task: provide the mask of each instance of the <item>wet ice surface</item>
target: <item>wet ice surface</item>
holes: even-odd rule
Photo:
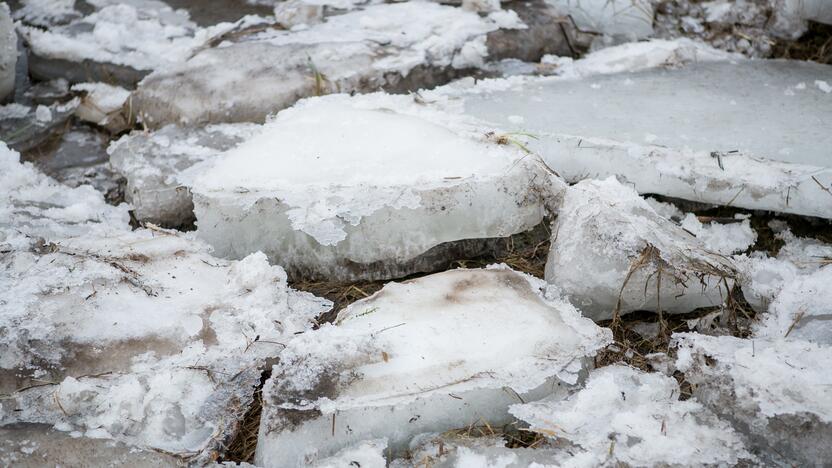
[[[832,217],[830,198],[819,185],[829,185],[832,175],[828,164],[832,138],[827,126],[832,116],[832,98],[813,83],[832,80],[832,66],[780,61],[721,62],[688,64],[680,69],[657,69],[633,73],[587,76],[580,80],[550,78],[530,79],[505,90],[488,91],[489,85],[482,86],[483,92],[464,97],[465,112],[506,129],[529,132],[541,138],[528,144],[568,181],[617,174],[632,182],[638,190],[706,202]],[[517,116],[514,123],[505,116]]]

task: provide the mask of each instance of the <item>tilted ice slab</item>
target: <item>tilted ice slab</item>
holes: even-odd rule
[[[258,28],[248,34],[231,35],[227,41],[199,52],[182,64],[148,75],[134,94],[134,113],[152,128],[172,123],[192,125],[207,123],[250,121],[262,122],[266,116],[291,105],[300,98],[339,92],[405,91],[442,84],[459,75],[461,70],[482,67],[486,58],[497,59],[514,57],[536,61],[542,53],[569,53],[568,43],[552,12],[538,2],[526,2],[517,11],[530,10],[528,25],[512,10],[498,10],[482,16],[466,9],[417,0],[399,3],[371,5],[366,8],[327,18],[325,22],[291,30],[276,28]]]
[[[567,65],[562,77],[530,78],[490,81],[465,89],[449,87],[447,92],[463,99],[465,113],[505,130],[530,132],[538,138],[527,143],[560,175],[573,182],[589,177],[624,176],[640,193],[653,193],[702,202],[832,218],[832,170],[830,166],[832,136],[827,123],[832,120],[832,94],[827,91],[832,79],[832,66],[803,62],[775,60],[763,61],[743,60],[725,61],[726,56],[685,41],[656,41],[607,49]],[[703,59],[716,61],[692,63],[673,69],[650,69],[635,73],[608,74],[615,70],[626,72],[667,63],[699,62]]]
[[[510,421],[507,405],[549,395],[564,396],[570,386],[578,382],[590,356],[610,341],[610,332],[596,326],[565,301],[543,297],[539,292],[544,282],[503,267],[481,270],[452,270],[401,283],[391,283],[370,298],[355,303],[340,313],[334,325],[325,325],[314,332],[301,335],[288,344],[263,391],[263,409],[256,458],[259,465],[289,467],[300,465],[303,461],[326,456],[357,441],[386,437],[392,454],[400,454],[414,435],[424,432],[440,432],[482,421],[497,425]]]
[[[743,339],[726,336],[715,337],[689,333],[673,335],[678,354],[676,368],[685,373],[685,379],[692,384],[695,397],[746,436],[749,441],[749,448],[767,464],[781,463],[811,466],[825,464],[832,456],[832,449],[828,442],[832,437],[832,375],[827,371],[832,365],[832,348],[800,340],[766,339]]]
[[[727,422],[722,421],[695,399],[680,401],[680,387],[674,378],[655,373],[647,373],[624,365],[614,365],[591,371],[584,387],[564,400],[550,400],[514,405],[509,409],[512,414],[531,425],[530,429],[553,439],[566,440],[577,446],[571,452],[575,458],[560,463],[570,466],[613,466],[617,464],[642,467],[665,466],[698,466],[735,465],[741,460],[749,461],[754,458],[746,451],[742,439]]]
[[[239,24],[223,23],[207,28],[197,27],[184,9],[175,10],[163,2],[154,0],[126,1],[95,0],[87,2],[94,6],[94,11],[84,16],[74,10],[72,4],[68,5],[66,14],[59,18],[45,18],[47,14],[56,15],[56,5],[49,3],[38,6],[30,5],[22,17],[25,22],[29,17],[36,23],[52,19],[60,20],[62,24],[52,24],[46,27],[19,25],[18,30],[31,49],[30,65],[34,74],[42,78],[53,78],[62,74],[72,82],[89,81],[91,77],[100,81],[115,81],[124,85],[133,85],[152,70],[185,61],[214,37],[228,32],[245,24],[252,24],[263,20],[254,17],[244,18]]]
[[[0,280],[0,393],[0,425],[19,423],[44,423],[89,437],[113,439],[133,445],[159,449],[184,457],[210,458],[247,408],[265,362],[279,352],[281,341],[310,327],[315,316],[327,308],[328,302],[289,289],[282,268],[268,265],[263,254],[254,254],[236,263],[213,258],[204,244],[170,231],[129,230],[126,207],[109,207],[91,187],[68,188],[19,163],[17,154],[4,148],[0,155]]]
[[[125,201],[132,205],[135,217],[139,220],[165,226],[180,226],[193,222],[193,201],[190,189],[179,180],[178,175],[195,164],[210,159],[242,142],[259,130],[260,126],[252,124],[218,124],[197,128],[183,128],[172,125],[151,133],[137,131],[123,137],[110,145],[108,151],[112,168],[126,178]]]
[[[422,104],[413,96],[377,94],[353,97],[338,95],[306,100],[282,112],[236,148],[191,169],[191,174],[179,176],[193,189],[199,237],[211,244],[220,257],[239,258],[259,250],[294,276],[341,279],[398,277],[443,266],[450,260],[479,252],[485,240],[527,231],[542,221],[547,200],[553,199],[565,185],[536,158],[513,145],[473,130],[455,115]]]
[[[546,280],[564,294],[588,316],[596,320],[610,319],[616,310],[623,313],[640,310],[686,313],[697,308],[722,305],[736,275],[735,267],[727,257],[708,251],[700,241],[677,225],[656,213],[651,206],[632,189],[611,177],[603,181],[587,180],[566,188],[552,232],[552,242],[546,266]]]
[[[653,7],[650,1],[644,0],[545,0],[559,11],[568,15],[579,30],[611,36],[619,36],[629,39],[642,39],[651,35],[653,31]]]

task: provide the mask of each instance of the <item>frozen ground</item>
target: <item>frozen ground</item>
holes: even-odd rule
[[[0,4],[0,421],[0,466],[514,467],[679,466],[824,466],[832,457],[832,325],[832,136],[832,10],[826,1],[714,0],[355,1],[351,0],[14,0]]]

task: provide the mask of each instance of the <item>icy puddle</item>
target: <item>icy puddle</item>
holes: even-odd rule
[[[618,175],[625,177],[641,193],[652,193],[711,203],[832,218],[832,167],[832,95],[828,87],[832,82],[832,66],[792,61],[754,61],[741,59],[735,62],[725,61],[691,63],[678,69],[656,68],[635,73],[597,74],[574,63],[581,79],[547,78],[501,83],[487,83],[461,93],[464,103],[464,112],[506,130],[529,132],[540,139],[529,139],[528,147],[539,153],[552,168],[569,181]],[[606,68],[613,70],[625,62],[610,60]],[[592,55],[583,62],[591,66]]]
[[[415,435],[426,432],[444,431],[484,421],[497,426],[512,421],[506,410],[510,404],[544,397],[561,398],[580,380],[591,356],[609,342],[611,336],[561,299],[548,299],[539,292],[544,282],[504,267],[481,270],[454,270],[400,283],[390,283],[372,297],[355,303],[340,313],[335,323],[295,338],[281,354],[281,358],[263,392],[264,407],[256,458],[261,467],[299,466],[302,461],[327,456],[360,440],[386,438],[390,453],[401,454]]]

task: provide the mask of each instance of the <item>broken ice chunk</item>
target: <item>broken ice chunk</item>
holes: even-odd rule
[[[122,108],[130,96],[130,92],[123,88],[103,83],[80,83],[72,86],[72,91],[81,91],[86,93],[76,111],[76,116],[80,119],[105,127],[113,133],[117,133],[129,127],[126,115],[122,112]]]
[[[528,16],[537,20],[526,26],[513,10],[499,11],[481,16],[465,9],[419,1],[370,5],[363,9],[329,17],[322,23],[289,31],[279,28],[259,28],[248,34],[241,34],[199,52],[182,64],[155,72],[144,79],[134,94],[134,114],[149,126],[156,127],[171,123],[190,125],[224,122],[262,122],[266,116],[291,105],[300,98],[338,92],[408,91],[444,83],[461,75],[460,69],[481,67],[487,54],[493,59],[516,57],[536,61],[542,53],[569,53],[568,43],[553,14],[539,1],[522,3],[516,8],[532,10]],[[517,31],[526,40],[516,40],[509,31]],[[526,35],[526,28],[535,31]]]
[[[747,452],[740,437],[728,423],[720,420],[700,403],[692,399],[680,401],[680,389],[675,379],[655,373],[646,373],[627,366],[615,365],[591,371],[583,389],[563,400],[548,400],[511,406],[510,413],[531,424],[531,429],[554,439],[567,440],[578,447],[574,462],[580,461],[588,466],[618,465],[645,467],[660,466],[697,466],[736,465],[740,460],[750,461],[754,458]]]
[[[749,442],[749,448],[766,464],[795,464],[803,466],[821,466],[832,458],[832,447],[828,442],[832,437],[832,374],[823,370],[832,368],[832,348],[798,340],[743,339],[726,336],[714,337],[691,333],[673,335],[678,354],[676,366],[692,385],[695,397],[722,418],[730,422]]]
[[[0,155],[0,255],[0,384],[0,425],[22,422],[54,424],[59,429],[163,450],[187,458],[207,459],[230,433],[234,422],[244,411],[267,358],[275,356],[287,338],[310,327],[314,318],[331,304],[288,288],[282,268],[269,265],[262,253],[232,263],[210,256],[205,245],[177,232],[129,228],[125,208],[107,205],[91,187],[68,188],[18,162],[18,155],[4,148]]]
[[[299,336],[288,344],[263,391],[263,409],[256,459],[263,466],[297,466],[305,459],[326,456],[354,442],[370,438],[388,437],[391,454],[400,454],[414,435],[467,426],[480,420],[496,425],[510,421],[506,409],[510,403],[551,395],[563,397],[570,386],[578,382],[590,356],[610,341],[609,331],[596,326],[565,301],[544,299],[539,292],[544,282],[503,267],[480,270],[454,270],[400,283],[390,283],[370,298],[354,303],[339,314],[336,323]]]
[[[0,101],[4,100],[15,88],[15,70],[18,58],[18,49],[17,44],[18,40],[10,14],[9,6],[4,2],[0,6]]]
[[[569,16],[579,30],[611,36],[620,36],[625,39],[633,40],[646,38],[653,33],[653,7],[650,1],[646,0],[548,0],[546,1],[556,7],[558,11]]]
[[[253,124],[221,124],[189,129],[170,125],[152,133],[134,132],[111,144],[108,151],[112,168],[126,178],[125,200],[132,205],[135,217],[140,221],[168,227],[188,226],[193,220],[193,202],[190,189],[177,178],[180,173],[197,163],[211,158],[233,147],[248,138],[261,128]]]
[[[266,253],[272,261],[283,266],[293,276],[340,279],[401,277],[414,272],[434,270],[462,252],[479,252],[487,238],[504,237],[531,229],[543,220],[546,202],[558,194],[565,185],[533,156],[510,143],[513,137],[470,133],[471,126],[452,114],[419,103],[411,96],[375,94],[353,97],[337,95],[307,100],[278,114],[256,134],[232,150],[192,168],[185,182],[192,187],[199,236],[213,246],[220,257],[239,258],[257,250]]]
[[[546,279],[568,297],[588,316],[596,320],[610,319],[615,311],[625,313],[637,310],[662,311],[672,313],[687,313],[697,308],[721,305],[737,273],[730,260],[725,257],[708,251],[695,237],[656,213],[633,189],[610,178],[603,181],[587,180],[570,187],[565,192],[552,233],[552,244],[546,266]]]
[[[805,62],[753,60],[694,62],[674,70],[654,69],[633,73],[600,74],[610,70],[627,71],[657,64],[652,60],[669,56],[668,48],[652,46],[653,42],[609,48],[563,67],[564,77],[528,78],[486,82],[454,92],[450,86],[442,91],[464,100],[464,112],[508,131],[531,132],[538,137],[527,146],[570,182],[613,175],[622,176],[641,193],[651,193],[708,203],[832,218],[832,168],[829,163],[832,134],[824,123],[832,120],[831,96],[811,86],[789,97],[779,90],[820,79],[832,82],[832,66]],[[510,125],[505,115],[520,115],[524,123]],[[644,134],[651,134],[651,143],[644,142]]]

